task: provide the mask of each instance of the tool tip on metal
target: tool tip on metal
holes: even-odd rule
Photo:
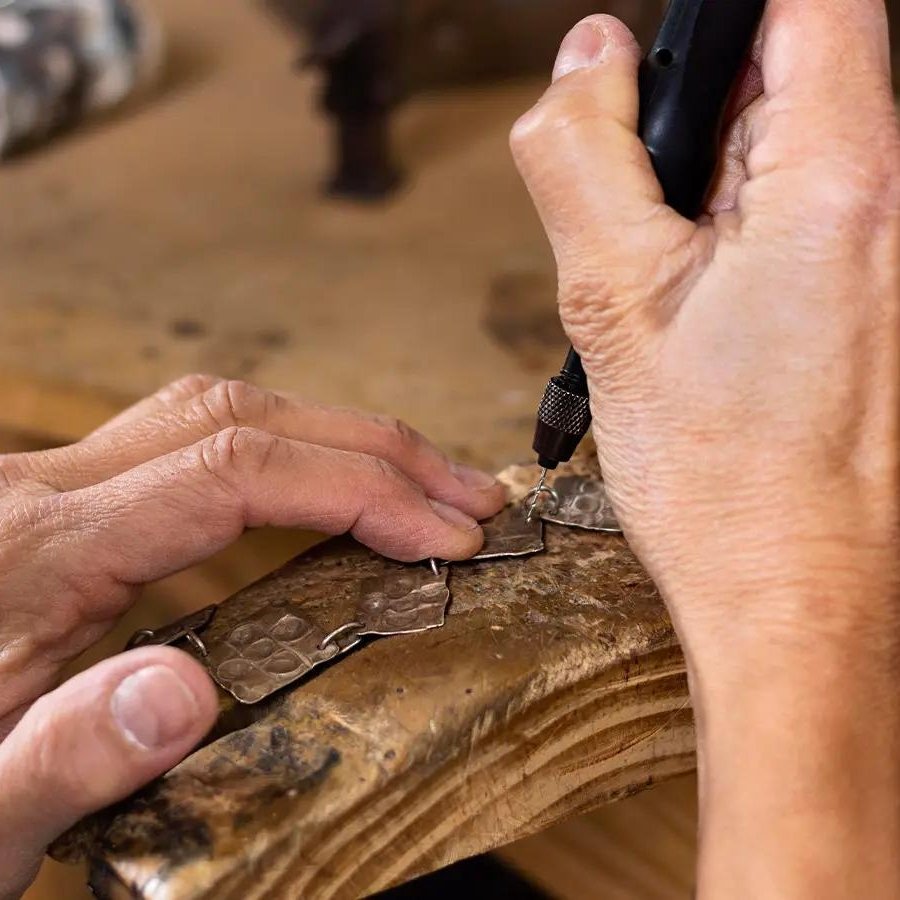
[[[532,521],[535,511],[547,478],[548,470],[546,467],[542,467],[541,474],[539,481],[533,492],[533,497],[527,513],[526,519],[527,523]]]

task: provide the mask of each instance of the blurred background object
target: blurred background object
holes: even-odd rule
[[[390,114],[403,99],[420,89],[549,71],[563,34],[579,19],[598,10],[598,3],[585,0],[426,0],[267,0],[267,5],[304,38],[307,48],[300,57],[301,68],[311,65],[320,68],[325,79],[320,105],[334,121],[334,170],[326,185],[329,194],[361,200],[383,199],[403,181],[390,144]],[[608,0],[601,8],[624,19],[645,42],[651,38],[664,5],[663,0]]]
[[[0,5],[0,157],[35,143],[93,113],[111,109],[153,78],[161,63],[161,34],[154,18],[134,0],[8,0]]]

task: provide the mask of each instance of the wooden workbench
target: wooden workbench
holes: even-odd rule
[[[296,43],[251,3],[206,4],[199,0],[159,0],[171,44],[169,68],[160,89],[133,106],[0,168],[0,269],[2,277],[0,347],[0,428],[74,439],[122,406],[184,372],[199,370],[289,389],[317,399],[400,414],[450,450],[498,466],[526,453],[534,401],[563,341],[553,320],[554,280],[549,250],[507,150],[508,129],[542,89],[537,81],[418,96],[397,118],[397,144],[413,176],[408,188],[388,205],[365,209],[322,199],[318,183],[328,167],[326,123],[313,114],[315,77],[299,78],[289,70]]]
[[[54,851],[64,857],[86,853],[92,861],[92,883],[101,899],[200,900],[290,898],[352,900],[526,835],[694,768],[694,735],[684,662],[664,606],[649,578],[620,537],[547,525],[545,552],[531,557],[450,566],[451,608],[443,628],[366,643],[323,671],[250,708],[224,696],[214,741],[139,795],[65,837]],[[313,621],[352,622],[361,581],[383,572],[383,560],[346,538],[326,543],[223,603],[202,638],[211,647],[258,615],[281,615],[288,609]],[[536,475],[533,467],[513,467],[503,475],[519,503]],[[595,459],[572,465],[573,470],[597,473]]]

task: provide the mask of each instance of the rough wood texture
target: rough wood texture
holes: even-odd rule
[[[695,892],[695,864],[697,848],[697,782],[695,776],[684,776],[621,802],[564,822],[553,828],[502,848],[496,855],[558,900],[691,900]]]
[[[355,898],[505,843],[694,767],[693,730],[682,658],[664,608],[652,584],[621,538],[549,526],[546,553],[529,559],[454,566],[451,613],[443,630],[375,641],[271,702],[247,710],[224,703],[218,737],[111,817],[96,819],[76,836],[93,861],[93,878],[99,895],[168,898]],[[380,560],[351,541],[331,541],[225,602],[211,628],[210,637],[278,598],[296,596],[340,620],[352,610],[357,579],[379,569]],[[535,473],[528,467],[507,473],[520,495]],[[73,855],[73,836],[56,853]]]

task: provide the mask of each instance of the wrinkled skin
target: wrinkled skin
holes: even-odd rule
[[[631,543],[663,591],[685,648],[700,731],[702,822],[701,897],[900,896],[897,865],[900,727],[898,708],[898,416],[900,412],[900,168],[884,6],[875,0],[771,0],[730,120],[724,165],[700,222],[687,221],[667,207],[637,133],[639,49],[625,27],[607,16],[590,17],[571,32],[562,46],[550,90],[513,128],[512,148],[557,256],[560,316],[588,372],[600,459],[614,505]]]
[[[378,552],[406,562],[434,556],[452,560],[472,556],[484,541],[477,520],[493,515],[505,503],[505,491],[491,476],[450,462],[419,434],[398,421],[315,405],[239,383],[194,375],[160,391],[75,445],[49,451],[0,457],[0,795],[0,898],[17,896],[30,880],[49,841],[83,815],[123,797],[179,761],[213,724],[217,706],[214,690],[202,667],[182,652],[162,647],[141,649],[110,659],[54,689],[63,666],[104,634],[135,600],[140,586],[199,562],[233,542],[246,528],[267,525],[301,527],[332,534],[348,532]]]

